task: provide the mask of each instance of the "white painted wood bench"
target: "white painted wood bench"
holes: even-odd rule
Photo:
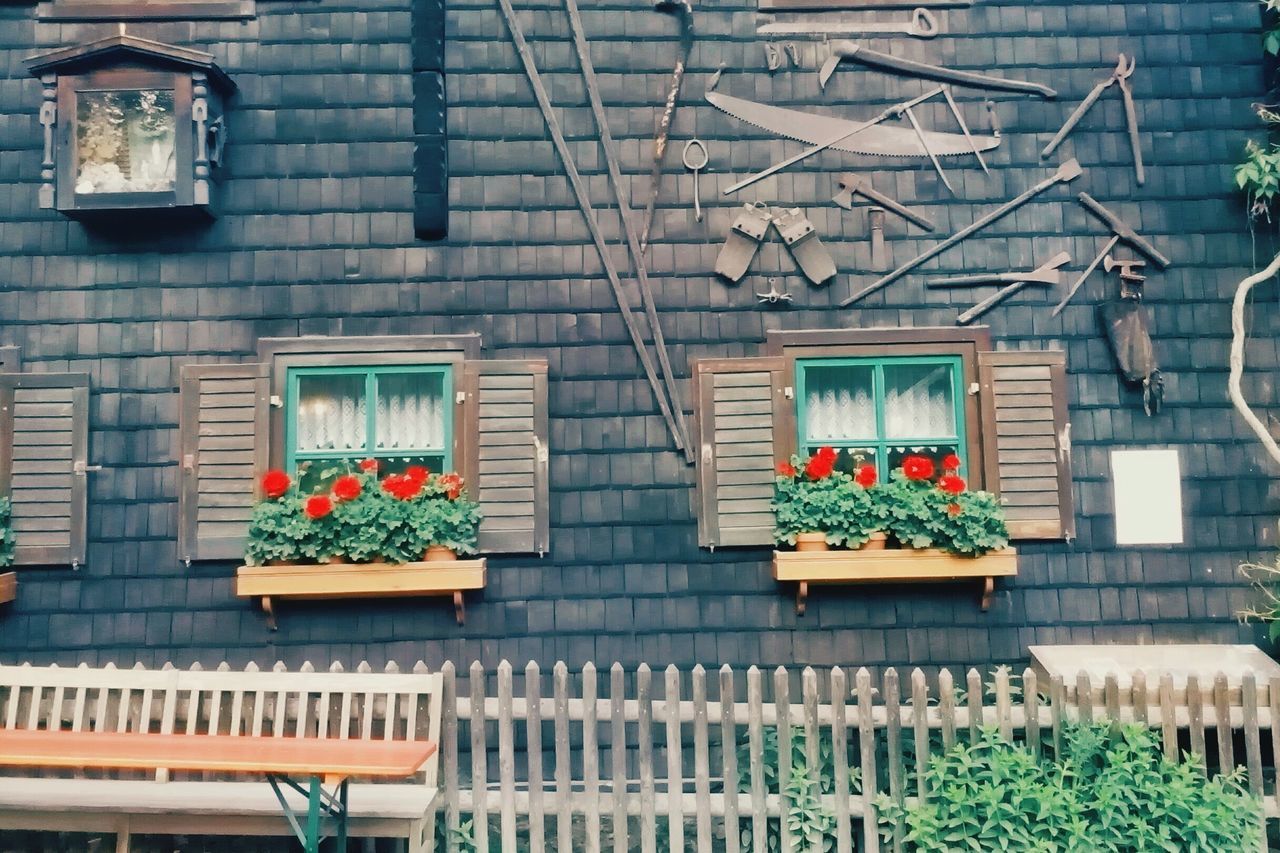
[[[370,671],[364,663],[356,672],[345,672],[336,663],[328,672],[316,672],[308,665],[292,673],[279,664],[271,671],[232,671],[224,664],[216,671],[133,668],[0,666],[0,727],[88,731],[316,737],[363,740],[439,740],[442,705],[442,678],[419,663],[412,673]],[[51,771],[27,775],[0,769],[0,830],[36,830],[116,833],[118,853],[128,853],[130,833],[291,837],[293,832],[267,782],[214,774],[177,772],[68,774]],[[349,789],[348,830],[351,837],[404,839],[409,853],[433,849],[439,761],[433,756],[420,773],[405,782],[352,782]],[[305,798],[294,794],[294,806],[305,812]]]

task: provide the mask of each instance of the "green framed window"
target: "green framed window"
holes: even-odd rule
[[[957,454],[967,472],[962,360],[960,355],[802,359],[796,361],[798,448],[803,457],[826,445],[840,450],[838,467],[848,471],[862,464],[874,464],[882,480],[909,455],[923,455],[939,463],[947,454]]]
[[[297,367],[288,369],[286,405],[286,470],[299,472],[300,485],[306,492],[341,472],[353,470],[359,461],[370,457],[379,460],[381,473],[397,473],[412,465],[422,465],[434,472],[453,470],[453,377],[450,365],[404,366]]]

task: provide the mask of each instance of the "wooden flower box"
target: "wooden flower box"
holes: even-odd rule
[[[17,576],[15,572],[0,573],[0,604],[11,602],[16,599],[17,581]]]
[[[796,613],[803,615],[810,584],[900,583],[956,581],[974,579],[983,581],[981,605],[984,611],[989,607],[995,577],[1017,575],[1016,549],[1010,547],[978,557],[964,557],[933,549],[840,550],[796,552],[774,551],[773,576],[779,582],[798,582]]]
[[[486,558],[415,562],[397,565],[385,563],[351,564],[242,566],[237,569],[236,593],[239,597],[259,598],[272,630],[276,629],[273,599],[340,599],[453,595],[457,620],[461,625],[465,619],[463,590],[483,589],[486,584]]]

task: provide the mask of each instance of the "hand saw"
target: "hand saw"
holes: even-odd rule
[[[861,122],[853,120],[772,106],[709,90],[705,95],[707,101],[725,113],[776,135],[817,146],[838,136],[843,128],[852,133]],[[963,134],[923,131],[928,149],[910,128],[877,125],[865,129],[829,147],[851,153],[907,157],[927,157],[930,151],[937,156],[973,155],[975,149],[984,151],[996,148],[1001,139],[991,136],[972,136],[972,144]]]

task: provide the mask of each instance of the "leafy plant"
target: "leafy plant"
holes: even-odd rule
[[[1273,643],[1280,641],[1280,555],[1277,555],[1272,565],[1248,563],[1239,567],[1241,574],[1251,583],[1259,598],[1258,604],[1241,610],[1236,615],[1243,621],[1248,622],[1255,621],[1266,625],[1268,640]]]
[[[1234,180],[1237,187],[1246,192],[1249,214],[1252,219],[1265,218],[1269,220],[1272,207],[1280,190],[1280,144],[1269,142],[1259,143],[1251,139],[1245,142],[1245,160],[1234,168]],[[1279,29],[1272,34],[1280,34]],[[1260,114],[1266,113],[1260,109]]]
[[[795,455],[790,462],[779,463],[773,502],[775,517],[775,542],[794,545],[798,534],[808,532],[823,532],[828,544],[856,548],[867,542],[873,533],[884,529],[883,512],[872,499],[871,492],[862,481],[847,473],[834,470],[835,452],[830,448],[821,448],[805,462]],[[874,469],[870,480],[874,483]]]
[[[303,497],[291,486],[286,493],[277,497],[262,501],[255,505],[249,527],[245,561],[250,565],[265,565],[278,562],[287,563],[315,561],[327,555],[326,538],[313,520],[307,517],[303,510]]]
[[[467,498],[462,489],[462,480],[455,474],[446,474],[426,479],[419,498],[406,501],[394,501],[387,509],[387,519],[396,527],[390,538],[390,556],[406,561],[421,559],[429,546],[444,546],[462,555],[474,553],[476,548],[480,511],[477,503]]]
[[[1181,762],[1164,757],[1157,734],[1140,725],[1116,726],[1101,722],[1067,728],[1063,755],[1048,759],[1002,739],[995,729],[984,729],[976,743],[960,744],[930,759],[926,776],[929,799],[902,806],[883,796],[878,799],[882,834],[889,838],[900,824],[906,831],[904,838],[913,850],[932,851],[1003,849],[1116,853],[1144,850],[1211,851],[1256,848],[1260,840],[1260,803],[1247,792],[1241,770],[1206,781],[1201,758],[1192,756]]]
[[[12,565],[14,558],[14,552],[16,544],[14,533],[11,524],[11,503],[9,498],[0,496],[0,569]]]

